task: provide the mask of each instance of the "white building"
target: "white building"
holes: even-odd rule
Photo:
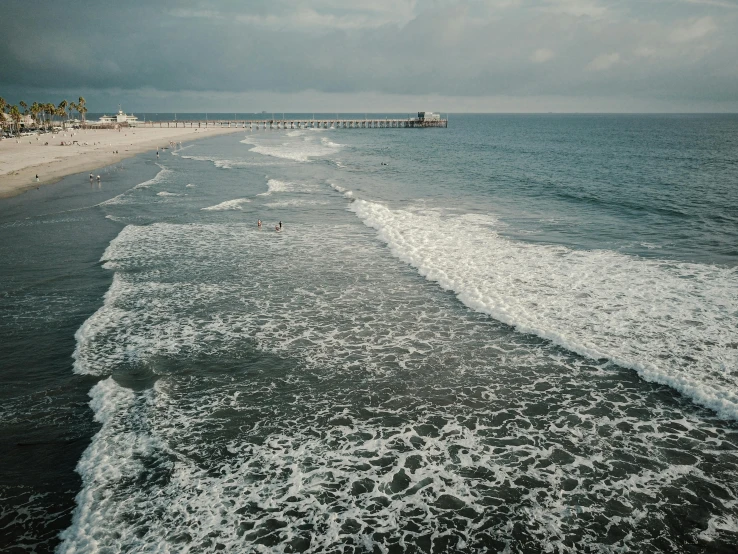
[[[435,113],[431,112],[418,112],[418,119],[421,121],[440,121],[440,114]]]
[[[104,124],[126,124],[129,126],[136,126],[138,123],[138,119],[134,114],[129,115],[124,113],[120,108],[115,116],[110,116],[104,115],[100,118],[99,123]]]

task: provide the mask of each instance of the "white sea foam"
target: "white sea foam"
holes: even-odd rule
[[[250,200],[246,198],[240,198],[223,202],[219,204],[201,209],[204,211],[213,211],[236,210],[243,210],[243,205],[250,202]]]
[[[59,552],[66,554],[89,550],[147,552],[202,550],[291,552],[298,548],[310,552],[334,551],[349,543],[382,552],[401,526],[403,544],[433,544],[436,552],[463,550],[518,529],[515,541],[560,553],[636,551],[642,541],[638,530],[660,531],[671,548],[664,498],[678,496],[688,502],[695,486],[714,491],[720,501],[706,506],[708,522],[701,540],[725,540],[735,526],[732,466],[716,461],[730,454],[730,430],[668,401],[624,372],[608,371],[536,338],[515,332],[487,317],[466,309],[384,253],[367,231],[355,223],[301,226],[286,240],[274,233],[259,233],[250,225],[158,224],[126,227],[109,245],[101,260],[116,274],[102,306],[76,333],[75,371],[118,378],[142,369],[159,377],[148,390],[134,392],[108,377],[93,388],[91,405],[101,426],[77,467],[83,483],[70,528],[63,533]],[[450,238],[434,245],[438,233],[475,235],[473,265],[458,252],[457,261],[480,273],[495,242],[494,219],[477,216],[443,218],[431,210],[408,214],[357,201],[389,236],[409,234],[418,256],[445,257]],[[260,362],[252,373],[247,362],[220,367],[218,362],[248,359],[254,350],[289,361],[284,372]],[[617,548],[602,542],[609,529],[618,531]],[[593,517],[607,522],[607,531],[592,525]],[[422,228],[441,223],[432,235]]]
[[[157,163],[156,165],[161,169],[156,176],[151,179],[138,184],[122,193],[101,203],[97,204],[97,206],[102,206],[122,204],[126,203],[129,193],[138,189],[148,188],[154,185],[167,181],[172,174],[172,171]]]
[[[324,157],[336,153],[341,149],[342,145],[323,140],[318,141],[315,137],[298,135],[299,136],[289,136],[292,140],[278,144],[273,141],[264,141],[260,140],[255,137],[250,137],[241,141],[245,144],[253,145],[250,151],[264,155],[300,162],[310,162],[311,158]]]
[[[161,191],[157,193],[157,196],[168,197],[173,197],[182,196],[182,194],[177,193],[173,193],[166,191]]]
[[[209,156],[201,156],[183,155],[182,158],[190,160],[211,162],[216,167],[223,169],[228,169],[252,167],[257,167],[271,164],[260,161],[232,160]]]
[[[331,148],[339,149],[345,146],[345,145],[337,143],[331,141],[326,137],[322,137],[321,140],[322,144]]]
[[[135,186],[134,189],[141,188],[147,188],[154,185],[167,181],[172,174],[172,170],[166,168],[158,163],[155,164],[161,169],[156,176],[149,180],[143,182]]]
[[[274,179],[268,179],[267,184],[267,192],[259,193],[258,196],[268,196],[277,193],[307,193],[314,192],[320,188],[314,184],[302,182],[293,182]]]
[[[266,203],[265,206],[275,209],[278,208],[303,207],[310,206],[325,205],[329,203],[325,201],[316,200],[300,199],[292,199],[290,200],[286,200],[274,202]]]
[[[354,196],[352,191],[340,186],[333,183],[329,183],[329,184],[333,189],[342,194],[343,194],[344,197],[349,199],[353,199]]]
[[[180,148],[174,149],[170,153],[174,156],[181,156],[181,152],[188,149],[193,147],[195,145],[193,144],[189,144],[189,145],[178,147]]]
[[[268,190],[267,194],[278,192],[283,192],[295,190],[294,189],[295,184],[290,182],[282,181],[275,179],[269,179],[267,183]]]
[[[642,378],[670,386],[725,417],[738,419],[738,270],[704,265],[639,259],[607,251],[576,251],[561,247],[534,245],[504,239],[476,216],[444,217],[437,213],[392,210],[380,204],[357,199],[350,208],[386,242],[396,256],[418,269],[422,276],[455,293],[463,303],[527,333],[532,333],[592,359],[608,359],[619,365],[635,369]]]

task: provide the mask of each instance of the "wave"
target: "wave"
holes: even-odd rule
[[[174,156],[181,156],[181,151],[186,150],[193,147],[195,145],[193,144],[188,144],[190,145],[182,146],[170,152]]]
[[[272,208],[279,208],[300,207],[311,206],[324,205],[328,204],[328,202],[316,200],[310,200],[294,199],[292,200],[287,200],[275,202],[267,203],[263,204],[267,207]]]
[[[321,137],[321,143],[331,148],[341,148],[345,146],[345,145],[337,143],[330,141],[327,137],[323,137],[322,139]]]
[[[643,528],[645,513],[657,513],[648,525],[661,525],[664,495],[675,494],[692,499],[694,486],[716,491],[727,503],[707,511],[707,539],[724,537],[735,524],[730,464],[718,463],[725,451],[710,447],[703,457],[695,453],[701,435],[718,445],[730,440],[731,427],[685,413],[681,406],[658,405],[659,392],[629,385],[633,379],[565,355],[552,345],[510,332],[490,319],[462,308],[434,287],[418,287],[417,278],[379,250],[372,238],[351,223],[302,227],[287,240],[275,240],[275,233],[248,232],[254,225],[157,224],[125,227],[101,258],[115,273],[102,307],[79,329],[74,371],[103,376],[90,393],[95,418],[101,425],[77,466],[82,482],[71,526],[63,532],[59,552],[99,551],[185,551],[223,543],[225,552],[258,551],[263,536],[273,536],[272,552],[292,551],[297,536],[314,552],[338,550],[349,542],[379,551],[387,543],[373,529],[415,528],[405,541],[413,545],[438,532],[442,518],[457,535],[433,551],[465,550],[518,524],[540,551],[575,552],[579,546],[602,552],[600,535],[592,531],[591,516],[610,517],[613,497],[628,500],[617,530],[624,535]],[[494,220],[477,216],[442,220],[431,211],[406,214],[376,205],[364,207],[384,223],[384,232],[417,234],[434,222],[443,224],[436,231],[456,236],[461,230],[479,239],[481,268],[486,260],[485,243],[498,240],[489,230]],[[246,378],[209,369],[238,360],[254,348],[291,362],[286,371],[255,371]],[[637,551],[635,538],[623,542],[625,551]],[[433,248],[418,235],[417,249]],[[352,269],[338,280],[337,266]],[[570,536],[584,537],[573,547]],[[703,467],[719,467],[717,476]],[[672,541],[664,551],[679,549]],[[265,274],[275,286],[264,286]]]
[[[317,143],[313,137],[308,136],[300,140],[293,140],[278,144],[261,142],[254,137],[242,140],[241,143],[251,145],[250,151],[267,156],[280,158],[298,162],[310,162],[312,158],[324,157],[336,153],[341,149],[342,145],[323,139]]]
[[[353,191],[352,191],[340,186],[333,183],[329,183],[330,186],[335,190],[340,193],[345,197],[351,199],[353,199]]]
[[[225,159],[209,156],[199,156],[183,155],[181,159],[187,159],[197,161],[204,161],[213,163],[215,167],[223,169],[228,169],[252,167],[257,167],[266,165],[270,165],[270,164],[262,162],[238,160]]]
[[[535,334],[581,355],[595,359],[605,359],[636,371],[643,379],[671,387],[724,417],[738,420],[738,270],[706,265],[640,259],[608,251],[578,251],[560,247],[535,245],[509,240],[498,235],[488,220],[479,216],[442,217],[440,213],[393,210],[377,203],[357,199],[350,207],[365,224],[373,228],[396,256],[416,268],[422,276],[455,293],[461,302],[525,333]]]
[[[168,177],[172,174],[172,170],[168,169],[160,164],[156,163],[160,170],[153,178],[138,184],[118,195],[105,201],[95,205],[95,207],[100,206],[122,204],[126,195],[133,190],[152,187],[150,186],[166,181]]]
[[[274,179],[268,179],[267,185],[268,189],[266,192],[260,193],[256,196],[268,196],[274,193],[303,193],[317,191],[317,186],[301,182],[291,182]]]
[[[243,204],[251,202],[246,198],[239,198],[237,199],[229,200],[213,206],[202,208],[203,211],[214,211],[237,210],[243,210]]]

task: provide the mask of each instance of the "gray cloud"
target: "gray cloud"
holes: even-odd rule
[[[378,0],[370,4],[346,0],[287,1],[283,0],[240,2],[228,0],[147,2],[132,0],[118,5],[70,0],[63,2],[5,0],[2,18],[8,23],[0,48],[0,95],[50,90],[88,91],[88,95],[105,97],[111,89],[130,98],[146,98],[149,93],[169,93],[170,99],[184,99],[184,94],[210,93],[222,98],[270,92],[286,95],[315,91],[323,94],[407,96],[435,95],[446,98],[536,97],[577,97],[637,98],[643,101],[675,101],[685,105],[735,105],[738,100],[738,4],[725,0],[685,0],[642,2],[607,2],[599,0],[440,0],[429,2],[410,0]]]

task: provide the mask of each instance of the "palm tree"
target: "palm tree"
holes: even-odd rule
[[[10,116],[15,125],[15,133],[17,134],[19,129],[19,125],[21,117],[21,113],[17,105],[12,105],[10,109]]]
[[[30,112],[32,116],[32,117],[38,128],[39,124],[39,114],[42,110],[42,108],[37,102],[33,102],[33,103],[30,108]]]
[[[80,96],[78,99],[77,107],[78,105],[78,110],[82,118],[82,122],[84,123],[86,122],[85,115],[87,113],[86,102],[85,98]]]
[[[4,116],[7,105],[8,105],[6,100],[4,98],[0,97],[0,128],[6,127],[5,126],[5,118]]]
[[[64,119],[63,119],[66,115],[66,109],[68,105],[68,101],[65,99],[60,102],[56,111],[56,115],[58,115],[63,118],[62,119],[62,125],[65,130],[66,128],[66,123]]]
[[[24,116],[27,116],[29,113],[27,102],[21,101],[19,103],[20,107],[24,110],[20,113]]]
[[[53,127],[53,117],[56,111],[56,109],[53,103],[47,103],[43,105],[43,112],[49,116],[48,124],[47,127]]]
[[[68,108],[69,117],[68,118],[70,121],[72,118],[72,112],[75,111],[76,111],[77,107],[76,103],[74,103],[73,101],[69,103]]]

